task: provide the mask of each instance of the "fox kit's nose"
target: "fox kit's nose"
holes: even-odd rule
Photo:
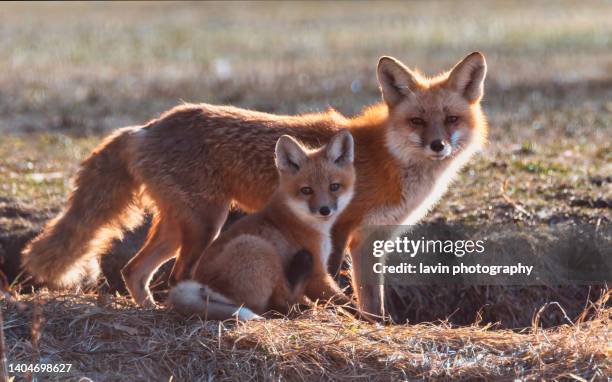
[[[322,206],[321,208],[320,206],[319,213],[323,216],[327,216],[331,214],[331,209],[327,206]]]
[[[435,139],[437,140],[433,140],[430,144],[430,148],[435,152],[439,152],[443,151],[445,147],[445,143],[441,140],[439,139]]]

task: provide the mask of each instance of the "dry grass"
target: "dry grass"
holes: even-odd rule
[[[588,305],[584,316],[574,322],[551,329],[540,329],[536,314],[532,327],[522,331],[496,330],[491,326],[452,327],[446,323],[384,326],[368,324],[331,310],[317,309],[298,314],[294,319],[282,318],[244,324],[232,322],[205,322],[195,318],[186,320],[162,309],[148,310],[137,309],[126,298],[41,293],[34,297],[27,295],[2,304],[5,319],[4,328],[11,362],[73,363],[71,377],[77,378],[82,376],[105,381],[176,380],[303,380],[344,379],[367,380],[429,379],[546,380],[568,379],[583,380],[604,380],[612,374],[610,318],[612,309],[605,305],[612,293],[608,292],[596,303]],[[32,317],[38,305],[42,322],[38,344],[33,344]],[[552,303],[541,310],[561,308]],[[587,314],[593,318],[584,321]]]

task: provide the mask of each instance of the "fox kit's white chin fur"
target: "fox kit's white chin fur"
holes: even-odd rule
[[[304,203],[288,197],[285,202],[286,205],[299,220],[304,222],[320,233],[321,237],[320,257],[324,266],[327,267],[327,263],[332,251],[331,234],[331,229],[337,217],[341,214],[351,201],[353,196],[353,190],[349,191],[339,197],[337,203],[337,208],[332,215],[326,218],[322,218],[314,215],[310,212],[308,206]]]
[[[304,203],[291,198],[287,198],[285,203],[288,209],[295,215],[297,219],[305,223],[315,230],[319,232],[321,236],[320,241],[321,243],[318,256],[321,260],[323,266],[326,267],[328,258],[331,254],[332,247],[330,234],[331,228],[336,219],[338,212],[337,210],[333,215],[323,219],[316,216],[310,212],[308,206]]]
[[[324,217],[311,213],[306,203],[292,198],[285,198],[285,204],[298,219],[299,220],[307,224],[320,231],[321,230],[330,229],[336,219],[344,210],[348,205],[352,199],[354,191],[352,190],[338,197],[337,206],[336,210],[329,215]]]

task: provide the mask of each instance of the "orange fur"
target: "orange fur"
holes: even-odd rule
[[[24,252],[24,267],[37,278],[53,286],[65,286],[78,283],[81,276],[94,275],[95,257],[104,250],[93,245],[93,239],[100,236],[102,227],[118,226],[141,185],[156,207],[163,233],[150,235],[150,239],[123,272],[128,285],[139,287],[162,262],[178,253],[173,275],[176,280],[186,277],[199,255],[215,239],[232,203],[248,211],[258,210],[269,200],[279,183],[272,153],[277,140],[283,133],[295,137],[308,146],[317,147],[327,142],[339,129],[347,128],[355,139],[356,196],[333,227],[333,253],[328,263],[330,271],[336,271],[351,237],[356,241],[349,246],[357,252],[359,227],[368,224],[414,224],[435,204],[457,172],[486,139],[486,121],[479,104],[486,67],[482,54],[475,53],[466,57],[449,72],[430,80],[415,74],[398,61],[387,57],[380,60],[378,71],[384,103],[367,108],[361,115],[348,120],[334,111],[293,116],[280,116],[226,106],[184,104],[141,127],[125,129],[109,138],[84,162],[66,211],[50,223]],[[373,287],[359,285],[360,258],[353,258],[355,290],[362,307],[372,313],[381,312],[382,302]],[[444,158],[433,158],[429,145],[432,138],[449,144],[458,137],[456,149]],[[444,117],[455,112],[460,119],[456,126],[445,125]],[[410,122],[418,116],[426,124],[419,127]],[[148,297],[134,296],[143,304]]]
[[[276,162],[279,169],[279,186],[267,204],[259,211],[240,220],[217,238],[202,254],[192,274],[192,279],[202,286],[200,290],[213,291],[237,306],[243,305],[257,314],[261,314],[271,309],[286,313],[289,306],[299,301],[304,293],[312,300],[333,300],[339,302],[349,302],[327,272],[326,260],[332,247],[321,244],[329,240],[330,230],[336,215],[346,207],[353,193],[354,172],[353,161],[353,140],[346,130],[333,137],[328,145],[307,153],[298,143],[287,137],[281,137],[276,148]],[[175,290],[182,288],[180,283],[171,293],[170,304],[189,314],[207,315],[207,305],[197,291],[187,290],[183,296]],[[287,280],[286,273],[295,254],[304,250],[312,255],[311,267],[294,270],[292,277],[304,280]],[[330,213],[321,214],[321,208],[328,208]],[[334,184],[339,185],[338,190],[329,188]]]

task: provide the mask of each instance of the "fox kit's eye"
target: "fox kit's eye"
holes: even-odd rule
[[[410,120],[409,120],[412,125],[418,126],[420,127],[425,125],[425,121],[421,118],[416,117],[414,118],[410,118]]]
[[[331,184],[330,185],[330,191],[334,192],[339,190],[341,186],[339,183],[333,183]]]
[[[302,187],[300,190],[301,193],[305,195],[309,195],[313,194],[313,189],[310,187]]]
[[[456,116],[447,116],[445,120],[445,123],[448,124],[453,124],[457,122],[459,118]]]

